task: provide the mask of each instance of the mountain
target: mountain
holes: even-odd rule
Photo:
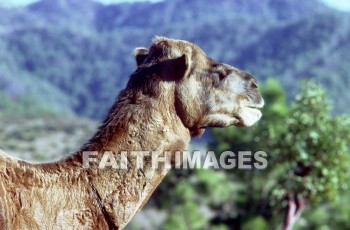
[[[94,20],[95,16],[96,9],[102,6],[101,4],[93,1],[87,0],[80,1],[78,0],[45,0],[30,4],[27,8],[29,14],[38,16],[38,18],[45,19],[46,23],[57,25],[57,23],[69,24],[74,24],[80,27],[85,24],[90,24]]]
[[[282,27],[272,28],[262,35],[259,40],[239,51],[238,58],[232,61],[239,67],[247,69],[253,73],[258,73],[262,76],[278,76],[280,80],[286,86],[292,86],[304,79],[312,78],[324,85],[335,102],[335,107],[338,112],[349,112],[347,106],[350,99],[350,94],[346,93],[350,85],[350,79],[347,77],[350,72],[349,62],[350,58],[349,52],[350,48],[350,14],[342,14],[331,12],[319,14],[289,24]],[[295,93],[296,88],[292,87],[289,91]]]
[[[134,48],[140,46],[148,46],[155,35],[160,35],[192,41],[200,46],[211,57],[249,71],[261,81],[272,75],[279,79],[292,97],[298,89],[300,80],[307,78],[315,79],[326,87],[335,103],[335,112],[350,112],[347,106],[350,95],[345,93],[350,84],[347,74],[350,70],[346,60],[350,60],[349,47],[349,14],[330,9],[316,0],[268,0],[264,1],[224,0],[167,0],[163,2],[153,3],[146,2],[105,5],[89,0],[43,0],[26,7],[10,9],[0,9],[0,92],[13,98],[10,88],[17,84],[22,89],[15,92],[38,103],[39,107],[52,106],[54,111],[62,110],[97,119],[101,119],[119,91],[124,87],[129,75],[136,69],[131,53]]]

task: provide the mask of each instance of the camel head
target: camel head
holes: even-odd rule
[[[154,39],[150,48],[137,48],[134,54],[139,69],[146,69],[151,72],[158,73],[163,81],[171,82],[175,82],[174,93],[176,112],[185,126],[191,131],[192,136],[199,135],[203,132],[206,127],[224,127],[233,125],[241,127],[253,125],[261,118],[262,114],[259,109],[263,107],[264,101],[259,92],[257,82],[250,74],[226,64],[220,63],[207,56],[199,47],[192,43],[181,40],[175,40],[162,37],[158,37]]]

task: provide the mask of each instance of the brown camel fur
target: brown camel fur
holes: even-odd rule
[[[130,155],[130,151],[149,151],[156,150],[160,152],[182,150],[186,149],[191,137],[201,135],[206,127],[250,126],[260,119],[262,113],[257,109],[262,107],[264,102],[258,91],[255,79],[247,73],[225,64],[221,64],[206,56],[200,48],[189,42],[157,37],[149,48],[136,48],[135,54],[137,69],[131,76],[125,89],[121,91],[104,122],[94,136],[79,151],[67,158],[57,162],[41,164],[32,164],[21,160],[13,159],[0,150],[0,229],[66,229],[122,229],[145,203],[166,174],[169,169],[151,167],[150,158],[146,156],[143,167],[137,167],[138,161]],[[103,169],[99,168],[98,160],[102,160],[104,151],[112,151],[118,159],[121,151],[127,151],[127,161],[130,167],[126,169],[107,167]],[[83,157],[86,152],[98,154],[95,162],[89,162],[88,168],[83,162]],[[171,159],[174,164],[182,163]]]

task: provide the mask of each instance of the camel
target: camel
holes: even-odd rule
[[[164,167],[156,168],[150,166],[150,158],[146,157],[142,168],[137,166],[136,160],[129,155],[130,151],[156,150],[160,152],[185,150],[191,138],[202,134],[207,127],[250,126],[257,122],[262,115],[259,109],[263,107],[264,101],[259,92],[257,82],[250,74],[226,64],[220,63],[210,58],[196,45],[187,41],[156,37],[149,48],[136,48],[134,54],[137,66],[136,71],[131,74],[125,89],[120,92],[104,121],[94,136],[75,153],[57,162],[39,164],[35,164],[12,158],[0,151],[0,223],[1,229],[113,229],[123,229],[130,220],[143,206],[170,169]],[[126,159],[130,165],[127,169],[108,167],[101,169],[98,162],[106,151],[112,152],[118,157],[121,151],[126,151]],[[83,162],[85,152],[97,154],[95,160],[88,162],[88,168]],[[171,164],[182,164],[173,159]]]

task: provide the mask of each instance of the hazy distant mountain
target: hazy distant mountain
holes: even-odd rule
[[[347,105],[349,104],[350,98],[348,91],[350,84],[349,74],[350,72],[350,14],[341,14],[334,12],[328,12],[326,13],[318,14],[289,24],[282,27],[272,28],[265,33],[257,41],[241,50],[234,62],[240,67],[247,69],[262,76],[277,76],[283,82],[285,86],[292,86],[291,90],[296,89],[292,87],[302,79],[307,78],[313,78],[322,83],[328,89],[331,96],[335,101],[336,110],[344,112],[350,112]]]
[[[88,0],[43,0],[25,8],[9,9],[0,9],[0,57],[2,61],[0,65],[0,81],[6,77],[7,82],[20,82],[24,75],[28,79],[22,88],[28,89],[26,96],[32,95],[30,88],[41,88],[39,82],[45,82],[45,88],[53,87],[50,104],[67,104],[56,108],[68,106],[74,113],[100,119],[109,107],[118,91],[124,86],[129,74],[135,69],[132,51],[136,46],[148,46],[155,35],[161,35],[189,40],[196,43],[212,57],[235,66],[248,70],[260,80],[264,80],[267,76],[274,76],[282,81],[283,85],[293,94],[296,90],[300,79],[312,77],[325,85],[336,102],[337,112],[350,112],[346,106],[350,98],[350,94],[342,92],[350,86],[348,75],[350,68],[347,62],[350,58],[349,50],[350,46],[349,15],[326,7],[317,0],[268,0],[264,1],[224,0],[171,0],[155,3],[146,2],[129,4],[105,5]],[[0,83],[0,91],[9,93],[10,83]],[[35,90],[36,94],[34,99],[40,98],[40,90]],[[45,102],[42,97],[39,105]]]

